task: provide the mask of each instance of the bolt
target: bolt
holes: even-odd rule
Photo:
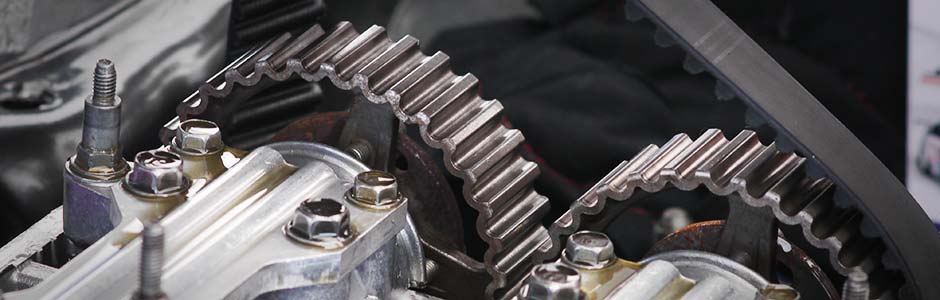
[[[351,235],[348,210],[344,205],[336,200],[327,198],[315,200],[309,199],[304,201],[296,210],[291,220],[287,225],[287,232],[289,236],[301,242],[321,246],[332,248],[343,244]]]
[[[138,290],[135,294],[135,299],[140,300],[149,300],[166,299],[166,295],[162,291],[161,284],[162,270],[164,263],[164,232],[162,227],[158,224],[152,224],[145,227],[142,233],[141,260],[139,276],[139,286]]]
[[[870,290],[867,273],[858,269],[854,269],[849,275],[844,284],[842,294],[842,300],[868,300],[869,298]]]
[[[440,269],[439,264],[434,261],[430,259],[426,259],[424,262],[424,266],[426,281],[430,281],[438,272]]]
[[[116,75],[113,63],[106,59],[100,59],[97,64],[94,73],[93,94],[85,100],[82,139],[77,149],[77,153],[70,161],[70,167],[83,177],[96,179],[109,180],[120,178],[126,171],[127,164],[121,156],[120,134],[121,114],[121,100],[116,95]]]
[[[366,163],[371,157],[371,147],[368,142],[361,140],[357,139],[351,143],[347,146],[346,151],[348,153],[358,160],[358,161]]]
[[[580,286],[580,275],[578,271],[563,264],[557,263],[548,263],[535,266],[530,273],[525,285],[520,291],[519,298],[523,300],[579,300],[581,295]]]
[[[613,245],[609,238],[603,233],[591,231],[580,231],[569,236],[567,242],[564,252],[565,259],[576,266],[591,269],[596,269],[605,267],[614,262],[616,258]]]
[[[221,132],[219,126],[215,123],[210,121],[198,119],[191,119],[180,123],[174,142],[175,147],[185,153],[189,154],[202,155],[215,153],[224,149],[224,145],[221,136]]]
[[[125,182],[129,189],[144,196],[157,197],[167,197],[179,195],[186,191],[189,185],[188,179],[183,175],[181,158],[177,154],[162,150],[140,151],[135,157],[135,165],[125,178]]]
[[[94,73],[92,102],[96,105],[103,106],[115,105],[116,83],[116,73],[114,65],[109,59],[100,59],[97,63]]]
[[[372,170],[361,173],[356,176],[353,188],[347,193],[347,197],[357,203],[363,204],[372,207],[387,207],[399,201],[401,196],[398,190],[397,180],[394,175],[383,171]]]

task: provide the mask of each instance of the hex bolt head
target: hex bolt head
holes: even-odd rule
[[[182,169],[182,160],[177,154],[162,150],[140,151],[135,157],[135,164],[131,171],[125,176],[125,184],[132,191],[143,196],[158,197],[165,197],[176,196],[184,193],[189,186],[189,181],[184,175]]]
[[[520,291],[519,298],[523,300],[577,300],[581,298],[580,283],[581,280],[579,272],[575,269],[561,263],[546,263],[534,267],[526,281],[526,283]]]
[[[396,203],[400,200],[401,196],[398,190],[397,180],[395,176],[387,172],[374,170],[360,173],[356,176],[353,188],[347,194],[347,198],[357,203],[376,208],[388,207]]]
[[[569,236],[567,242],[564,252],[564,256],[567,261],[578,267],[590,269],[595,269],[602,268],[611,264],[616,258],[613,245],[609,238],[603,233],[591,231],[580,231]]]
[[[176,136],[173,142],[176,148],[187,154],[201,155],[215,153],[224,149],[224,144],[222,140],[220,128],[216,123],[207,120],[195,119],[191,119],[180,123]]]
[[[331,248],[344,244],[346,240],[352,236],[350,226],[349,213],[346,207],[337,200],[324,198],[326,199],[308,199],[301,203],[294,213],[292,218],[286,226],[287,235],[302,243]]]

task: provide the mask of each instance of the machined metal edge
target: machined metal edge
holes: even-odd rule
[[[652,193],[672,186],[684,191],[705,187],[712,193],[723,196],[735,195],[747,204],[756,207],[770,207],[776,219],[785,224],[800,226],[805,237],[812,246],[828,251],[833,268],[844,275],[857,268],[881,278],[886,274],[881,257],[884,247],[877,244],[881,241],[864,236],[858,227],[862,216],[858,211],[842,209],[834,204],[833,183],[827,179],[814,179],[805,174],[805,159],[795,154],[780,151],[775,144],[763,145],[753,131],[744,131],[729,140],[718,129],[710,129],[694,140],[685,134],[676,135],[663,146],[649,145],[633,158],[622,163],[571,205],[570,209],[552,224],[549,231],[552,241],[544,246],[534,258],[537,262],[553,259],[560,253],[563,238],[578,231],[582,216],[601,214],[608,200],[628,201],[637,189]]]
[[[448,67],[449,57],[441,52],[428,56],[421,53],[416,38],[406,36],[397,41],[390,40],[383,27],[373,26],[359,34],[349,22],[342,22],[328,35],[317,25],[295,38],[286,34],[256,49],[211,79],[178,107],[179,118],[166,123],[165,130],[174,130],[181,120],[212,115],[237,89],[261,86],[272,81],[283,81],[296,76],[312,82],[328,78],[338,88],[356,91],[375,103],[389,103],[400,121],[417,125],[425,143],[444,152],[444,164],[448,171],[464,181],[463,193],[469,205],[480,213],[476,223],[478,233],[489,246],[483,258],[492,279],[485,294],[490,298],[509,283],[522,277],[531,266],[530,255],[549,240],[547,230],[539,223],[548,210],[548,199],[535,191],[532,186],[539,173],[537,164],[522,157],[517,148],[525,141],[522,133],[501,123],[502,106],[498,100],[485,100],[480,97],[478,80],[472,74],[456,75]]]

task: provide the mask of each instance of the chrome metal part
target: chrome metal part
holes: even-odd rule
[[[853,270],[849,275],[843,286],[842,295],[842,300],[869,300],[870,289],[868,283],[868,277],[867,273],[857,270]]]
[[[190,185],[189,179],[184,176],[181,157],[174,153],[162,150],[151,150],[138,153],[135,157],[135,162],[132,169],[126,176],[124,182],[124,186],[130,191],[139,195],[150,198],[164,198],[180,196],[185,193]]]
[[[357,175],[352,190],[351,188],[345,197],[355,203],[369,207],[376,208],[384,208],[393,206],[401,200],[402,196],[399,192],[397,180],[394,175],[383,171],[367,171]]]
[[[93,87],[93,94],[85,99],[82,133],[82,139],[76,150],[76,154],[70,160],[69,166],[75,173],[85,178],[104,181],[111,181],[119,178],[127,172],[127,164],[121,154],[120,132],[121,124],[121,110],[122,100],[116,96],[116,74],[114,65],[110,60],[102,59],[97,62],[94,74]]]
[[[548,263],[534,266],[525,284],[520,292],[519,297],[522,300],[578,300],[582,298],[582,294],[580,290],[581,280],[579,272],[575,269],[564,264],[558,263]]]
[[[162,227],[158,224],[150,224],[145,226],[141,234],[141,256],[139,272],[139,283],[138,288],[134,295],[134,300],[162,300],[166,298],[161,286],[161,279],[163,274],[164,260],[164,232]]]
[[[390,41],[383,27],[374,26],[360,33],[350,23],[342,22],[327,35],[317,25],[294,39],[286,35],[246,55],[212,78],[178,108],[179,117],[167,123],[163,132],[173,132],[183,119],[200,118],[216,121],[224,118],[223,104],[238,100],[240,91],[250,91],[252,86],[263,86],[272,81],[283,81],[296,76],[312,82],[328,78],[338,88],[356,91],[373,103],[389,103],[395,115],[403,122],[418,125],[423,139],[428,145],[444,151],[445,168],[464,181],[464,195],[470,206],[480,212],[477,231],[489,246],[483,258],[488,272],[493,278],[485,294],[492,296],[508,284],[524,276],[531,265],[529,257],[541,245],[549,241],[546,229],[540,225],[541,216],[548,212],[548,199],[534,191],[531,185],[539,173],[538,166],[520,155],[516,149],[525,141],[520,131],[505,127],[501,122],[502,105],[496,100],[485,100],[480,97],[478,80],[471,74],[457,76],[447,68],[449,57],[439,52],[427,57],[419,51],[417,39],[407,36],[397,41]]]
[[[705,252],[680,250],[663,253],[649,257],[639,263],[646,265],[636,275],[641,276],[647,268],[655,264],[660,265],[650,281],[653,285],[660,284],[659,289],[654,288],[650,297],[659,293],[667,287],[677,288],[673,295],[681,295],[682,299],[751,299],[796,300],[800,298],[797,292],[786,286],[771,283],[757,273],[743,265],[722,256]],[[637,277],[628,281],[607,299],[649,299],[644,297],[630,298],[619,298],[619,295],[628,295],[631,290],[628,285],[651,286],[640,284],[631,284]],[[693,285],[685,287],[675,284],[675,279],[680,275],[694,281]],[[717,298],[698,298],[704,296],[722,296]],[[663,271],[658,269],[670,269],[675,269],[675,274],[671,271]]]
[[[401,198],[399,205],[380,210],[365,208],[340,200],[333,203],[346,208],[346,221],[355,237],[333,249],[312,247],[285,237],[283,228],[305,198],[342,198],[354,184],[354,177],[368,170],[362,163],[336,149],[312,143],[288,142],[258,148],[183,202],[155,202],[127,191],[119,184],[109,186],[119,207],[120,221],[114,229],[36,287],[3,295],[8,299],[47,299],[70,298],[125,299],[135,294],[134,274],[141,256],[145,262],[152,262],[152,249],[138,237],[146,222],[158,224],[166,231],[166,262],[162,269],[162,276],[147,276],[145,282],[162,281],[162,289],[169,299],[254,299],[258,297],[308,297],[328,299],[387,299],[403,293],[407,288],[426,285],[424,256],[419,239],[407,214],[407,199]],[[146,263],[142,274],[156,274],[154,264]]]
[[[175,150],[180,151],[186,154],[199,156],[213,154],[222,151],[225,147],[222,138],[220,129],[216,123],[210,121],[197,119],[192,119],[181,123],[172,144]]]
[[[614,253],[614,248],[613,244],[605,234],[599,232],[589,231],[579,231],[569,236],[564,250],[562,256],[566,261],[584,268],[595,269],[604,267],[614,262],[617,258]]]
[[[292,218],[285,228],[287,235],[299,242],[329,249],[341,248],[353,235],[350,229],[348,209],[341,203],[333,199],[325,198],[323,199],[310,199],[303,201],[294,213]]]
[[[628,202],[632,194],[639,189],[648,192],[657,192],[669,185],[684,191],[703,186],[716,195],[731,195],[751,207],[769,207],[774,217],[784,224],[800,226],[803,234],[811,245],[829,252],[829,259],[836,270],[844,274],[851,268],[860,268],[871,273],[887,272],[882,266],[881,251],[873,246],[869,238],[861,234],[858,227],[861,216],[856,213],[845,214],[833,202],[832,183],[827,179],[808,178],[805,171],[804,158],[778,150],[776,144],[762,145],[753,132],[745,131],[728,141],[719,130],[710,129],[694,140],[684,134],[677,135],[661,147],[651,144],[632,159],[621,164],[578,200],[551,227],[552,243],[543,247],[536,259],[545,260],[558,256],[562,237],[576,232],[582,216],[601,213],[608,199]]]

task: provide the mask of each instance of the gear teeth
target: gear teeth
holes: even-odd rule
[[[342,81],[348,81],[352,79],[353,75],[359,72],[363,67],[382,53],[382,52],[391,42],[388,38],[384,28],[377,26],[372,26],[354,39],[330,58],[327,63],[333,66],[337,78]]]
[[[343,21],[339,23],[333,31],[311,51],[302,56],[301,61],[305,70],[309,72],[317,72],[325,62],[355,38],[357,34],[351,23]]]
[[[417,68],[407,75],[401,80],[392,86],[388,93],[399,98],[399,107],[405,115],[410,117],[412,121],[416,120],[413,113],[414,107],[419,107],[432,100],[445,89],[450,86],[450,81],[456,76],[448,70],[449,57],[441,52],[437,52],[432,56],[424,60]],[[416,119],[429,122],[430,117]]]
[[[479,211],[477,230],[489,247],[483,257],[487,271],[493,278],[487,289],[487,297],[491,298],[505,287],[507,279],[520,279],[531,265],[529,255],[550,243],[546,229],[541,224],[541,219],[548,211],[548,199],[536,192],[531,185],[540,173],[537,164],[522,157],[517,149],[525,140],[520,131],[506,127],[501,122],[503,107],[499,101],[481,99],[478,79],[471,74],[457,76],[448,68],[449,57],[440,51],[429,57],[421,53],[416,39],[407,36],[395,42],[389,39],[384,28],[375,26],[359,34],[349,22],[341,22],[325,38],[321,28],[315,26],[294,39],[286,34],[247,54],[215,76],[178,107],[181,119],[207,113],[210,101],[223,100],[237,88],[257,86],[263,80],[283,81],[296,76],[308,81],[319,81],[327,77],[337,88],[357,91],[374,103],[388,103],[401,121],[417,125],[422,138],[428,145],[443,151],[444,164],[448,171],[464,180],[463,194],[469,205]],[[168,127],[179,122],[170,122]]]
[[[370,87],[369,91],[374,94],[381,95],[385,93],[392,85],[400,80],[410,72],[417,68],[424,56],[420,52],[418,45],[418,40],[410,36],[405,36],[374,60],[368,63],[360,72],[362,80]]]
[[[321,38],[325,33],[323,29],[319,25],[315,25],[307,30],[282,49],[273,54],[268,60],[273,67],[280,68],[289,60],[305,50],[317,40]]]
[[[550,228],[550,242],[542,246],[534,259],[539,262],[555,258],[559,254],[563,238],[577,231],[582,216],[601,213],[608,198],[626,202],[637,187],[649,192],[658,192],[670,185],[687,191],[703,185],[717,195],[733,194],[749,205],[758,207],[769,206],[778,220],[786,224],[800,226],[809,243],[815,247],[828,251],[834,269],[845,276],[855,266],[871,273],[880,268],[885,247],[880,240],[865,237],[859,230],[863,215],[856,210],[837,207],[834,200],[836,195],[833,183],[829,179],[808,177],[806,173],[806,159],[792,153],[780,151],[775,144],[763,145],[753,131],[743,131],[729,141],[716,128],[705,132],[694,141],[684,134],[677,135],[661,147],[651,145],[645,148],[632,159],[622,163],[572,205]]]

